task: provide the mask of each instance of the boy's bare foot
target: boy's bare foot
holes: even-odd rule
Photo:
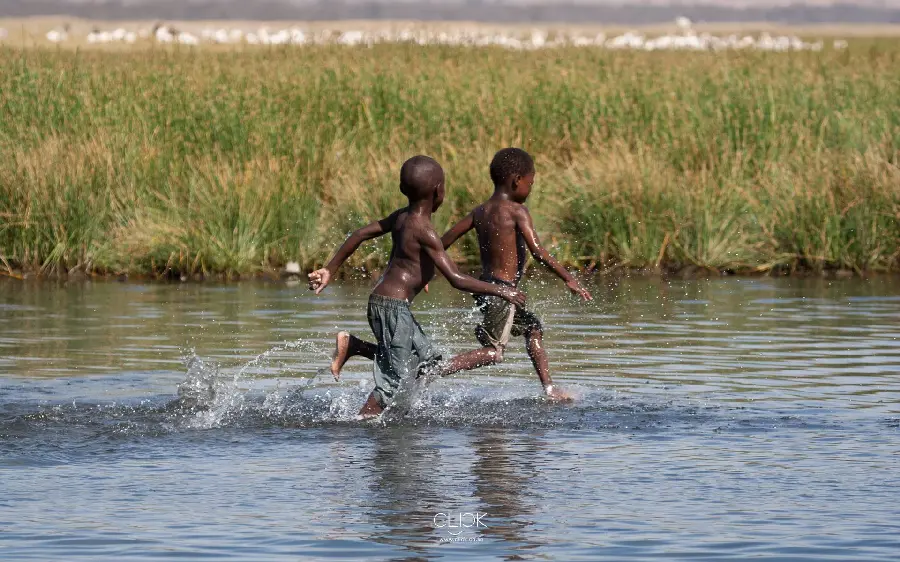
[[[376,398],[374,390],[369,396],[359,412],[357,416],[357,420],[367,420],[378,417],[384,410],[379,403]]]
[[[545,395],[547,399],[553,402],[570,402],[574,400],[574,397],[569,393],[564,390],[559,388],[554,385],[548,385],[545,389]]]
[[[336,346],[332,357],[331,368],[331,372],[335,380],[338,381],[340,377],[341,370],[349,357],[351,335],[345,331],[340,331],[336,336]]]

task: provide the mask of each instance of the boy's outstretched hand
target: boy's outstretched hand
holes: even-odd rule
[[[315,291],[315,294],[319,294],[328,284],[331,278],[331,274],[327,267],[308,273],[309,283],[309,289]]]
[[[579,284],[575,279],[566,283],[567,288],[572,292],[572,294],[580,296],[584,301],[588,301],[593,300],[591,294]]]
[[[513,304],[519,306],[524,306],[526,302],[526,297],[525,293],[513,288],[508,288],[504,287],[502,291],[501,297]]]

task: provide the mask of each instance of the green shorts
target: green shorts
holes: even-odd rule
[[[367,315],[370,326],[377,341],[377,347],[374,370],[375,386],[374,394],[382,408],[387,408],[392,402],[401,384],[415,378],[424,370],[435,365],[441,358],[429,339],[413,316],[407,301],[373,294],[369,297]]]
[[[533,329],[541,330],[542,326],[538,317],[532,312],[522,307],[518,307],[499,297],[486,295],[475,295],[476,304],[483,315],[483,320],[476,328],[476,337],[483,346],[492,346],[499,349],[505,347],[508,343],[510,336],[520,336]],[[516,286],[506,281],[490,277],[482,277],[481,280],[486,282],[514,287]]]

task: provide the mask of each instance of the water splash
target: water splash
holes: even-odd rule
[[[253,389],[253,384],[256,379],[254,371],[261,371],[266,375],[266,367],[277,358],[277,354],[285,351],[315,353],[320,351],[314,343],[302,340],[297,340],[276,346],[256,356],[235,370],[234,374],[229,376],[216,361],[199,357],[193,349],[183,356],[187,371],[185,380],[177,386],[178,407],[192,413],[193,417],[187,417],[186,426],[197,429],[208,429],[228,424],[232,419],[240,417],[246,409],[247,398]],[[277,387],[266,396],[264,403],[265,407],[277,411],[282,401]],[[317,373],[310,377],[299,378],[297,384],[301,387],[309,386],[316,379]],[[283,374],[285,370],[277,369],[274,374]]]
[[[328,352],[309,341],[299,340],[280,344],[238,365],[224,366],[191,350],[184,354],[185,373],[173,401],[169,392],[141,398],[140,402],[112,403],[79,399],[78,403],[41,404],[27,401],[4,404],[0,417],[0,442],[53,441],[70,448],[73,441],[117,440],[223,428],[250,430],[273,428],[295,429],[361,425],[355,417],[373,384],[369,375],[356,379],[346,376],[336,385],[327,369],[318,369],[318,357],[328,358]],[[579,398],[571,404],[552,404],[541,397],[539,387],[530,375],[530,366],[509,364],[482,372],[429,381],[412,381],[400,392],[396,404],[374,423],[385,425],[422,425],[438,427],[502,427],[522,429],[583,429],[597,431],[691,431],[703,427],[716,431],[768,431],[775,427],[822,422],[805,418],[789,419],[766,412],[614,392],[588,380],[557,381]],[[884,422],[895,428],[895,417]],[[524,368],[530,376],[521,376]]]

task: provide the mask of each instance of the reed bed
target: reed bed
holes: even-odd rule
[[[416,152],[435,156],[447,170],[449,196],[434,220],[443,229],[492,192],[487,170],[492,153],[503,146],[522,146],[537,157],[538,177],[530,206],[543,238],[569,266],[673,270],[688,266],[735,272],[848,269],[860,272],[900,271],[900,41],[854,43],[844,51],[784,53],[648,53],[573,48],[520,53],[503,49],[385,45],[372,48],[310,47],[301,49],[92,51],[0,50],[0,271],[51,273],[67,272],[249,276],[296,261],[307,269],[322,263],[350,230],[405,203],[397,188],[398,165]],[[384,266],[389,241],[379,241],[354,256],[354,265],[372,270]],[[467,237],[452,253],[461,263],[477,261],[477,250]]]

